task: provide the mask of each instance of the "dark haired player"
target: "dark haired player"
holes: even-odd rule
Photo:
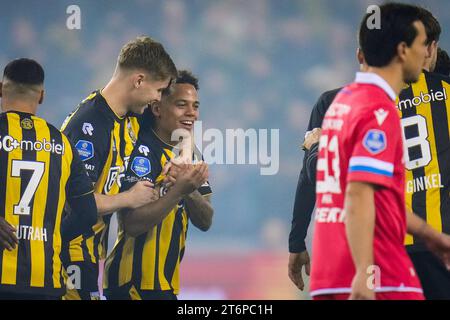
[[[96,222],[97,210],[92,185],[76,150],[64,134],[43,119],[36,116],[37,107],[44,99],[44,70],[36,61],[28,59],[18,59],[9,63],[4,70],[0,91],[2,113],[0,115],[0,293],[0,299],[59,299],[65,291],[65,287],[62,275],[62,264],[60,256],[63,238],[73,223],[80,232],[87,231]],[[73,210],[68,220],[62,221],[63,208],[67,199]]]
[[[202,231],[208,230],[212,223],[213,209],[210,203],[211,189],[208,182],[208,165],[202,161],[201,155],[197,149],[193,149],[191,144],[174,146],[172,136],[176,130],[186,133],[185,139],[192,135],[193,126],[199,115],[198,80],[188,72],[182,70],[173,85],[164,91],[161,102],[155,102],[143,115],[140,135],[130,160],[130,164],[122,184],[122,189],[127,190],[139,180],[147,180],[155,184],[160,191],[161,197],[156,201],[134,210],[122,210],[119,216],[121,229],[112,253],[106,260],[104,282],[105,292],[108,299],[157,299],[174,300],[179,291],[180,283],[179,275],[180,264],[184,254],[189,221]],[[173,159],[187,158],[184,165]],[[169,179],[166,174],[168,162],[172,165],[169,171]],[[168,189],[168,183],[173,185]]]
[[[450,250],[450,238],[435,231],[415,215],[405,213],[403,147],[400,123],[394,103],[404,84],[417,81],[427,54],[425,27],[421,20],[421,10],[415,6],[393,3],[381,6],[381,29],[369,29],[367,25],[368,13],[362,20],[359,33],[359,43],[368,67],[367,72],[357,74],[355,82],[341,90],[327,112],[322,126],[317,167],[317,208],[315,214],[315,230],[313,242],[313,257],[311,277],[311,295],[316,299],[423,299],[422,289],[416,273],[403,245],[406,231],[424,239],[434,252],[444,257]]]

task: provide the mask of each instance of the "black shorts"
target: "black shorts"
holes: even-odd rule
[[[14,293],[8,292],[0,292],[0,300],[59,300],[62,298],[60,297],[53,296],[34,294]]]
[[[126,285],[119,288],[111,289],[106,289],[104,292],[107,300],[177,300],[177,296],[170,290],[165,291],[157,290],[142,290],[138,289],[133,285]]]
[[[444,264],[432,253],[428,251],[419,251],[417,252],[409,252],[409,255],[413,263],[422,285],[425,297],[428,300],[450,300],[450,272],[446,269]]]

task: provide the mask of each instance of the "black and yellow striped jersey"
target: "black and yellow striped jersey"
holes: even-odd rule
[[[107,195],[113,195],[118,193],[120,188],[120,177],[124,175],[128,160],[137,138],[139,127],[136,117],[120,117],[116,115],[102,95],[100,91],[95,91],[82,101],[76,110],[66,118],[62,126],[63,131],[75,146],[95,187],[95,192]],[[100,217],[90,233],[81,235],[70,242],[68,257],[64,257],[64,263],[86,261],[96,264],[100,258],[104,258],[106,254],[105,241],[107,237],[109,222],[111,215]]]
[[[62,273],[62,265],[60,257],[62,243],[61,236],[61,220],[65,201],[78,201],[83,196],[88,195],[92,197],[93,188],[77,152],[64,134],[41,118],[27,113],[10,111],[0,114],[0,216],[15,227],[19,243],[12,252],[0,247],[0,291],[16,291],[22,293],[60,296],[65,289]]]
[[[123,231],[123,222],[119,214],[119,232],[118,239],[111,253],[107,258],[105,263],[104,288],[108,290],[113,290],[130,284],[141,290],[171,290],[177,295],[179,291],[179,267],[184,253],[188,224],[188,217],[183,199],[178,205],[173,208],[163,221],[146,233],[136,237],[131,237]],[[174,147],[163,142],[144,121],[141,127],[140,136],[130,159],[130,164],[122,183],[122,189],[127,190],[138,181],[146,179],[158,185],[164,178],[161,173],[163,167],[174,155]],[[206,183],[197,190],[203,195],[211,194],[210,183]],[[194,161],[203,159],[197,148],[193,156]],[[161,193],[162,197],[165,193],[163,187]]]
[[[401,92],[397,106],[401,117],[401,121],[404,137],[406,176],[406,201],[407,207],[424,219],[436,230],[450,234],[450,133],[449,129],[450,113],[450,78],[439,74],[424,71],[420,76],[419,81],[407,87]],[[409,235],[406,239],[406,244],[409,251],[424,250],[424,245],[417,239]]]

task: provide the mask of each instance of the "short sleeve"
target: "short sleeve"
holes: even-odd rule
[[[93,192],[93,185],[92,181],[89,177],[79,156],[72,144],[70,142],[70,146],[72,150],[73,155],[71,165],[71,172],[68,180],[67,187],[68,198],[75,198],[80,197],[86,194]]]
[[[362,182],[366,182],[386,187],[391,187],[394,176],[395,161],[397,160],[399,150],[403,153],[401,137],[400,121],[397,113],[389,107],[369,109],[364,116],[358,119],[353,130],[353,147],[349,161],[347,182],[357,181]]]
[[[68,123],[63,132],[71,141],[74,145],[85,168],[89,176],[94,183],[97,182],[109,154],[111,134],[105,123],[101,123],[95,119],[83,119],[75,114],[74,118]]]
[[[315,128],[321,128],[323,120],[327,111],[337,94],[341,88],[337,89],[325,92],[321,95],[311,111],[310,119],[308,125],[307,131],[311,131]]]

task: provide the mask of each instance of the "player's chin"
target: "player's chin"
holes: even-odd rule
[[[405,83],[416,83],[419,79],[421,73],[421,69],[420,72],[410,73],[405,75],[404,80]]]

